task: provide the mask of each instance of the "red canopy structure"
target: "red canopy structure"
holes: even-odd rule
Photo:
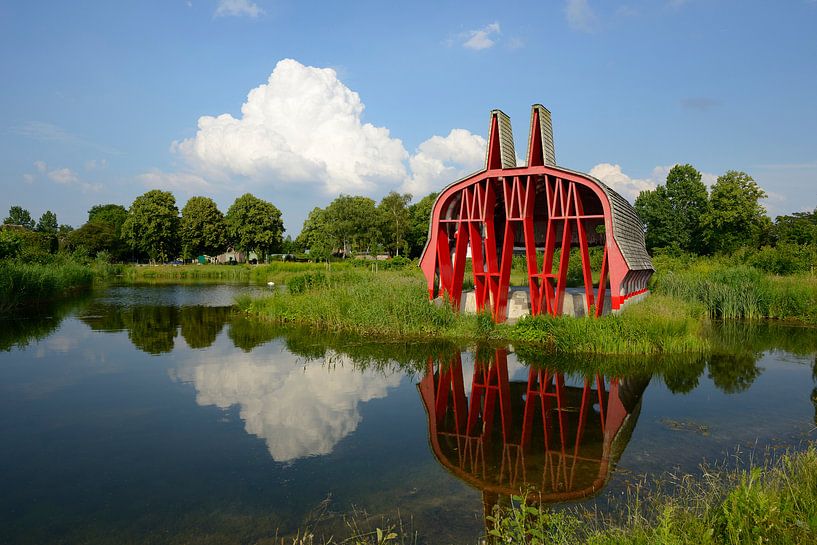
[[[603,312],[608,290],[611,310],[618,310],[629,298],[647,292],[647,283],[654,270],[645,246],[643,224],[628,201],[593,176],[556,166],[550,112],[541,104],[532,105],[526,166],[518,167],[509,117],[498,109],[491,112],[485,169],[453,183],[441,191],[433,206],[428,238],[420,263],[428,283],[429,297],[446,296],[458,307],[460,303],[467,257],[470,252],[477,311],[489,310],[497,323],[506,319],[513,250],[524,251],[527,267],[531,314],[562,315],[571,247],[579,248],[583,275],[585,308],[597,316]],[[603,258],[598,271],[592,270],[589,250],[590,246],[603,246]],[[599,279],[594,284],[594,271]]]

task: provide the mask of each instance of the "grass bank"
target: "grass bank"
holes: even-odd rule
[[[701,334],[703,311],[699,305],[682,303],[663,297],[653,297],[628,309],[619,316],[610,316],[599,319],[554,318],[546,316],[522,319],[516,325],[494,324],[488,315],[459,314],[448,305],[428,302],[425,282],[412,271],[383,271],[374,273],[357,269],[330,274],[316,272],[290,277],[287,289],[259,299],[240,298],[238,307],[248,314],[277,323],[305,326],[324,331],[349,333],[374,340],[389,341],[420,339],[472,343],[476,341],[530,347],[553,353],[579,352],[609,354],[650,354],[704,351],[708,344]]]
[[[233,282],[240,283],[262,283],[273,282],[284,285],[291,277],[311,272],[340,272],[353,268],[352,264],[341,262],[333,262],[328,266],[324,263],[290,262],[274,262],[266,265],[253,265],[245,264],[228,266],[211,264],[201,265],[128,265],[123,268],[121,280],[136,283],[176,283],[180,282],[217,283]]]
[[[24,306],[30,306],[64,299],[83,291],[90,289],[97,274],[92,266],[68,263],[34,264],[24,264],[7,262],[0,264],[0,314],[6,314]]]
[[[660,483],[648,489],[636,487],[630,490],[616,514],[604,516],[594,512],[578,510],[555,513],[517,499],[509,505],[495,510],[489,528],[489,534],[496,542],[558,545],[584,543],[596,545],[630,545],[643,544],[660,545],[695,544],[728,545],[748,543],[797,544],[817,542],[817,447],[811,446],[805,452],[785,455],[775,462],[744,470],[706,470],[700,479],[686,475],[671,479],[669,484]]]

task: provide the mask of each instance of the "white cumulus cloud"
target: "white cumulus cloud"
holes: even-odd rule
[[[575,30],[586,32],[593,32],[597,21],[597,17],[594,11],[589,4],[587,0],[567,0],[565,7],[565,15],[569,26]]]
[[[485,139],[464,129],[452,129],[446,137],[434,136],[420,144],[416,154],[411,157],[409,161],[412,175],[402,186],[402,190],[417,196],[421,196],[440,189],[452,182],[484,166],[487,144]]]
[[[652,177],[649,179],[637,179],[629,176],[623,172],[619,164],[602,163],[593,167],[589,173],[592,177],[596,177],[632,203],[641,191],[655,189],[657,184]]]
[[[278,63],[266,83],[250,91],[238,119],[229,114],[200,117],[196,137],[174,143],[173,148],[195,168],[216,175],[238,175],[266,181],[320,183],[327,192],[367,192],[384,182],[394,184],[406,178],[405,161],[407,154],[400,140],[391,137],[388,129],[362,122],[364,107],[358,94],[343,84],[333,69],[310,67],[286,58]]]
[[[481,50],[490,48],[496,44],[496,37],[501,31],[500,26],[498,22],[493,22],[480,29],[468,31],[464,36],[465,40],[463,43],[463,47],[474,50]]]
[[[255,18],[263,14],[264,12],[258,5],[248,0],[219,0],[214,15],[215,17],[232,16],[247,16]]]

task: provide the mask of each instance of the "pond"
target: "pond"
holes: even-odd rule
[[[587,371],[599,362],[589,357],[553,358],[515,352],[512,347],[461,350],[447,346],[366,343],[356,339],[274,327],[241,317],[230,306],[238,293],[263,287],[166,285],[150,287],[115,286],[40,314],[0,324],[0,543],[203,542],[247,543],[308,528],[338,535],[351,516],[365,522],[366,514],[400,520],[426,543],[475,543],[484,532],[484,515],[496,504],[525,489],[556,508],[579,503],[604,509],[634,480],[676,470],[696,473],[701,462],[720,462],[736,455],[762,457],[767,448],[800,448],[817,438],[816,330],[771,324],[729,324],[715,327],[716,355],[678,358],[661,375],[609,376]]]

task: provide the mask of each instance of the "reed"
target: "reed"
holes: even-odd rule
[[[89,266],[69,263],[35,264],[25,264],[9,262],[0,264],[0,314],[7,314],[23,306],[39,305],[43,303],[62,299],[91,288],[95,275],[94,270]]]
[[[650,298],[619,315],[600,318],[571,318],[537,317],[522,319],[516,325],[495,324],[487,314],[461,314],[444,301],[429,302],[424,281],[413,273],[384,271],[378,273],[351,270],[327,275],[311,273],[290,279],[289,290],[280,291],[262,299],[240,298],[237,306],[248,314],[282,324],[300,325],[331,332],[346,332],[381,341],[410,340],[446,340],[454,342],[508,344],[526,346],[552,353],[649,354],[693,352],[705,350],[708,344],[701,334],[702,306],[670,300],[665,297]]]
[[[783,276],[770,275],[750,266],[726,264],[713,260],[695,262],[685,267],[661,271],[653,281],[654,292],[687,301],[696,301],[703,304],[709,317],[720,319],[737,319],[756,320],[765,318],[797,320],[808,323],[817,323],[817,277],[806,274]]]

